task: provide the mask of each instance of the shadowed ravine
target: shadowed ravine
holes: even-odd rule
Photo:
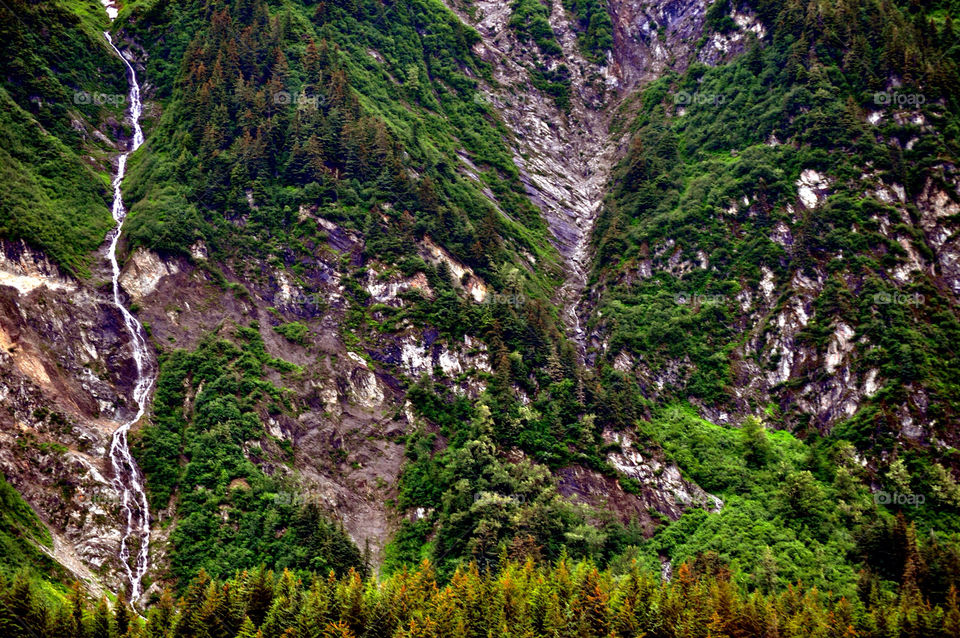
[[[594,224],[601,209],[604,193],[621,141],[610,137],[610,120],[624,95],[619,79],[611,75],[608,66],[586,60],[579,48],[569,16],[559,1],[554,4],[549,19],[563,52],[552,64],[565,63],[571,72],[570,109],[565,112],[557,107],[552,98],[532,88],[529,69],[538,65],[533,49],[519,42],[513,29],[506,26],[513,12],[507,0],[482,0],[471,5],[472,11],[455,0],[446,3],[465,22],[476,28],[482,39],[476,53],[493,65],[495,85],[480,83],[487,99],[513,133],[513,157],[531,201],[540,209],[552,235],[552,242],[563,261],[565,280],[557,293],[562,320],[583,357],[587,338],[580,321],[584,311],[582,300],[590,269],[590,245]],[[595,76],[603,78],[604,87],[601,91],[592,80]],[[527,94],[522,99],[513,97],[518,88]]]

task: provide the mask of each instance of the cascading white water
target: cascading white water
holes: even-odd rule
[[[155,380],[155,370],[150,361],[148,347],[142,325],[123,304],[119,284],[120,270],[117,257],[117,248],[126,211],[123,201],[121,187],[129,155],[143,143],[144,139],[139,122],[142,111],[140,91],[134,68],[123,56],[114,44],[110,35],[104,32],[107,41],[126,66],[130,86],[129,97],[130,102],[129,115],[134,130],[130,148],[119,156],[116,176],[113,182],[114,194],[112,213],[116,226],[110,235],[108,255],[112,270],[113,302],[122,315],[126,329],[131,337],[131,346],[137,374],[132,397],[138,409],[134,417],[120,426],[114,433],[110,448],[110,457],[115,473],[115,485],[122,495],[122,506],[126,516],[126,529],[121,541],[120,558],[128,574],[131,601],[136,601],[142,593],[141,581],[148,567],[150,531],[148,503],[142,476],[130,452],[127,435],[129,430],[145,413],[148,397]],[[137,554],[131,565],[131,538],[139,539]]]

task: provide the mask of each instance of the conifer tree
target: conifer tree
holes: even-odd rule
[[[147,615],[146,630],[146,634],[147,638],[168,638],[172,635],[172,631],[176,616],[176,611],[172,594],[169,589],[164,588],[157,603],[150,608]]]
[[[113,638],[114,634],[111,624],[111,616],[107,602],[106,597],[102,597],[96,607],[92,621],[92,625],[90,634],[91,638]]]
[[[256,628],[250,618],[245,616],[237,634],[237,638],[262,638],[263,634]]]

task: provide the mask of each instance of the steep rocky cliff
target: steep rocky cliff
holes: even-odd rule
[[[133,430],[130,439],[152,499],[148,599],[167,584],[182,585],[201,565],[216,576],[271,560],[291,569],[398,568],[431,557],[445,574],[461,556],[486,564],[502,554],[555,558],[568,549],[598,562],[645,556],[664,568],[721,544],[715,538],[764,507],[766,550],[780,542],[781,517],[819,553],[845,557],[849,549],[809,525],[795,492],[817,504],[847,485],[825,470],[817,436],[842,438],[832,459],[862,483],[829,521],[866,516],[871,489],[911,484],[893,464],[903,448],[929,456],[939,506],[955,507],[956,367],[948,355],[960,292],[960,185],[950,155],[946,97],[924,109],[869,108],[842,94],[807,43],[821,23],[844,21],[811,5],[801,40],[772,18],[770,3],[609,0],[610,46],[591,42],[578,3],[502,0],[324,3],[164,3],[142,0],[119,15],[115,37],[144,81],[146,145],[133,155],[123,193],[132,210],[121,241],[123,298],[149,334],[157,404]],[[113,304],[103,246],[74,255],[11,235],[0,247],[0,469],[52,531],[54,557],[95,591],[126,587],[118,555],[125,520],[107,453],[112,433],[137,413],[131,401],[136,369],[122,316]],[[63,137],[100,177],[127,134],[117,112],[71,115],[80,139]],[[301,531],[313,554],[336,555],[340,532],[356,545],[344,563],[319,562],[282,544]],[[758,546],[746,543],[723,559],[754,565]],[[836,582],[851,589],[853,568],[845,561]],[[755,472],[785,494],[744,477]]]
[[[749,13],[734,13],[739,27],[727,36],[704,43],[698,41],[704,33],[706,2],[609,2],[609,9],[613,22],[613,47],[601,62],[594,62],[580,46],[575,18],[560,1],[550,3],[549,23],[561,51],[551,56],[521,40],[510,24],[513,3],[509,0],[491,1],[448,3],[465,21],[478,29],[483,41],[475,47],[480,57],[494,66],[493,81],[480,84],[484,94],[513,133],[510,147],[528,194],[547,221],[566,270],[566,281],[558,293],[565,322],[582,351],[586,338],[581,320],[591,306],[583,297],[590,267],[590,246],[593,227],[604,200],[613,165],[621,157],[631,133],[621,126],[611,128],[616,117],[624,117],[621,107],[637,88],[671,70],[682,71],[695,59],[716,65],[742,52],[747,31],[762,35],[762,28]],[[560,104],[545,90],[538,87],[534,77],[545,72],[558,73],[569,86],[569,101]]]
[[[281,380],[298,407],[290,414],[261,414],[271,441],[292,444],[292,465],[265,458],[257,461],[270,476],[290,475],[308,497],[339,518],[355,542],[378,553],[404,513],[387,509],[405,459],[402,438],[420,423],[405,398],[406,388],[424,373],[472,398],[484,389],[491,368],[485,345],[467,336],[460,343],[443,340],[430,327],[409,324],[358,344],[345,325],[350,302],[342,281],[358,267],[366,268],[365,290],[375,304],[403,308],[405,292],[434,295],[423,272],[401,277],[363,256],[364,237],[301,206],[300,221],[319,226],[328,238],[309,261],[291,254],[286,262],[245,263],[236,273],[230,265],[213,262],[203,241],[193,244],[190,257],[163,256],[141,247],[129,253],[120,281],[160,356],[173,348],[194,349],[204,337],[226,326],[257,321],[268,352],[301,367],[299,378]],[[4,297],[2,325],[5,404],[3,471],[63,541],[57,546],[91,568],[109,589],[121,587],[116,556],[120,535],[120,506],[105,454],[111,433],[130,413],[132,362],[121,319],[110,303],[100,265],[89,282],[70,277],[24,243],[5,242],[0,285]],[[582,344],[581,316],[589,310],[581,301],[587,277],[591,231],[612,169],[628,134],[610,135],[610,126],[619,105],[636,88],[669,68],[683,69],[694,54],[693,42],[702,28],[704,5],[683,8],[614,3],[615,45],[603,63],[591,62],[580,50],[572,16],[556,1],[548,18],[561,48],[560,54],[545,58],[520,42],[511,26],[509,1],[450,5],[462,21],[477,27],[482,39],[473,49],[493,69],[480,94],[510,131],[509,145],[526,193],[547,221],[567,275],[557,294],[573,337]],[[590,504],[617,510],[625,521],[657,509],[674,519],[698,488],[685,483],[673,467],[673,487],[664,488],[641,456],[625,448],[626,457],[610,456],[624,472],[643,483],[646,496],[638,498],[594,471],[579,467],[564,475],[562,492]],[[443,263],[465,286],[464,294],[481,304],[488,293],[482,279],[427,237],[420,250],[428,263]],[[565,108],[531,83],[531,72],[562,65],[567,69],[570,100]],[[170,509],[154,512],[159,531],[151,561],[162,568],[166,549],[165,519],[176,514]],[[298,321],[309,327],[306,336],[291,342],[271,327]],[[479,180],[470,156],[463,152],[460,172]],[[651,37],[652,19],[665,29],[666,37]],[[147,100],[145,111],[157,118],[159,103]],[[491,191],[485,191],[503,216],[509,218]]]
[[[107,451],[113,430],[133,414],[127,404],[132,387],[132,362],[122,321],[103,285],[97,288],[63,273],[45,257],[20,242],[2,242],[0,292],[3,310],[0,316],[0,334],[3,380],[0,390],[5,408],[0,418],[2,426],[2,472],[36,509],[54,532],[58,557],[63,564],[74,567],[85,580],[92,578],[85,570],[92,569],[112,590],[122,586],[121,571],[116,561],[121,531],[119,494],[111,482]]]

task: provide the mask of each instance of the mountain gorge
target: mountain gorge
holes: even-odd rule
[[[958,486],[960,207],[956,2],[596,0],[132,0],[124,2],[10,0],[0,6],[3,187],[0,191],[0,545],[0,626],[16,635],[486,635],[951,635],[960,624],[960,490]],[[117,247],[121,306],[114,303],[108,232],[119,160],[126,215]],[[149,528],[128,537],[130,482],[143,479]],[[130,420],[134,470],[117,472],[110,458],[115,432]],[[144,144],[135,144],[129,71],[140,81]],[[149,357],[139,366],[125,310],[141,325]],[[141,549],[148,564],[140,592],[129,571]],[[137,382],[153,376],[145,413],[138,419]]]

